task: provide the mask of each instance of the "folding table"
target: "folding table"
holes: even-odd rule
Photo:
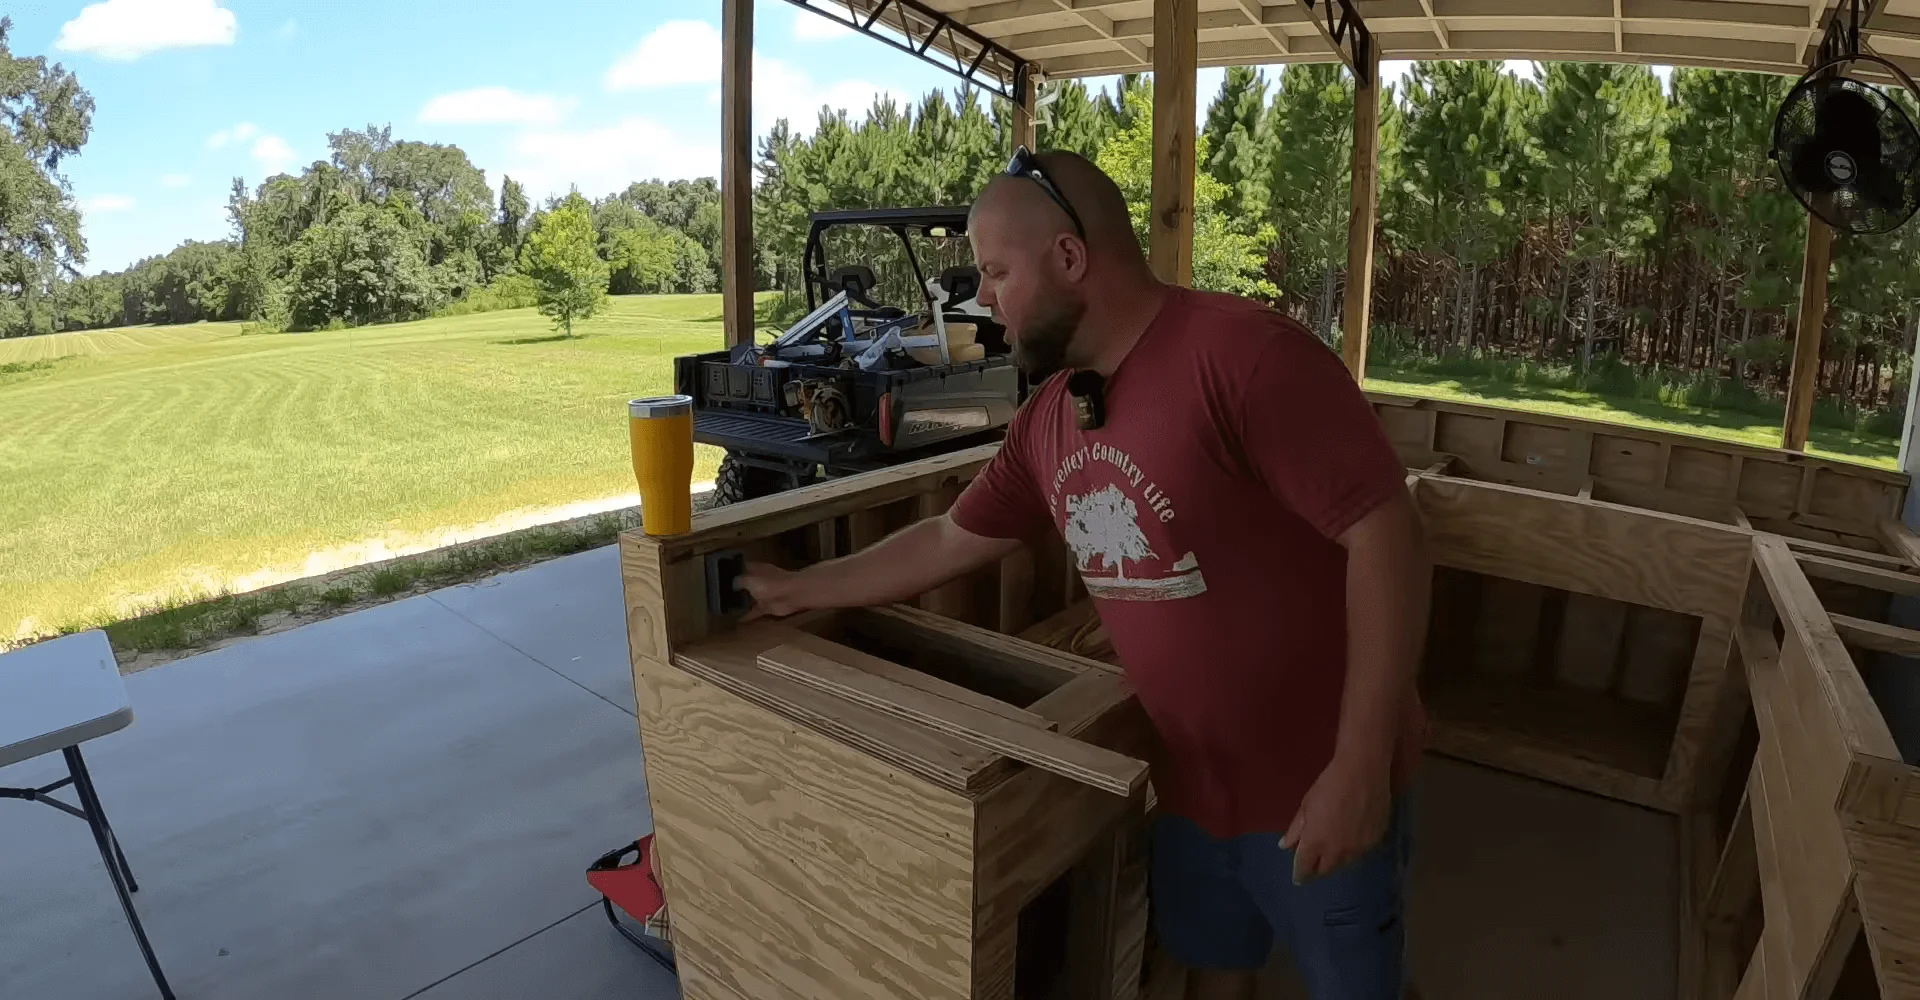
[[[0,767],[59,750],[64,755],[69,777],[37,788],[0,788],[0,797],[41,802],[88,823],[126,917],[152,975],[165,1000],[175,1000],[135,910],[130,894],[139,888],[106,817],[81,753],[81,743],[120,730],[132,722],[132,709],[109,642],[103,631],[95,630],[54,639],[0,655]],[[50,794],[71,784],[79,801],[78,808]]]

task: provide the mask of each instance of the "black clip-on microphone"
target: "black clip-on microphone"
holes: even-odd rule
[[[1066,387],[1073,399],[1077,426],[1083,431],[1099,429],[1104,423],[1106,412],[1104,397],[1104,377],[1095,370],[1078,370],[1068,377]]]

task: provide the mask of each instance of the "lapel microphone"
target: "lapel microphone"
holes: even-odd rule
[[[1106,412],[1104,397],[1104,377],[1094,370],[1079,370],[1069,376],[1066,385],[1067,390],[1073,398],[1077,427],[1084,431],[1099,429],[1104,423]]]

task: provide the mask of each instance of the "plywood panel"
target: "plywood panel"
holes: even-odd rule
[[[1783,517],[1796,509],[1802,478],[1802,466],[1781,461],[1770,461],[1749,457],[1743,464],[1742,475],[1736,500],[1750,516]]]
[[[1653,440],[1616,434],[1595,433],[1592,460],[1592,474],[1597,478],[1650,487],[1660,487],[1662,478],[1660,443]]]
[[[702,865],[751,873],[794,902],[781,907],[774,918],[828,921],[895,955],[909,956],[931,976],[959,989],[969,975],[971,940],[969,879],[944,870],[927,855],[874,836],[841,839],[849,824],[822,819],[817,805],[774,785],[781,801],[744,809],[714,802],[715,789],[683,780],[684,771],[671,771],[672,779],[648,785],[653,811],[667,815],[679,848],[674,854],[676,885],[700,892]]]
[[[1857,901],[1883,1000],[1920,1000],[1920,831],[1855,822],[1844,832],[1857,872]]]
[[[1612,686],[1622,650],[1622,639],[1630,606],[1617,601],[1581,594],[1569,594],[1566,601],[1554,674],[1560,683],[1578,690],[1597,693],[1609,690]]]
[[[1498,485],[1443,478],[1425,478],[1418,485],[1418,499],[1433,556],[1440,564],[1566,590],[1701,616],[1726,615],[1737,605],[1747,573],[1751,535],[1733,527]]]
[[[1509,421],[1499,457],[1505,462],[1556,470],[1566,470],[1569,465],[1572,432],[1565,428],[1515,421]]]
[[[1625,629],[1625,652],[1616,690],[1621,697],[1654,705],[1670,706],[1676,703],[1687,681],[1699,632],[1699,619],[1655,608],[1634,607],[1629,614]]]
[[[1436,411],[1435,451],[1457,455],[1466,460],[1470,466],[1477,461],[1497,461],[1501,453],[1504,420],[1488,417]]]
[[[1487,578],[1484,583],[1473,649],[1473,667],[1475,672],[1492,676],[1514,678],[1526,675],[1533,667],[1540,636],[1543,604],[1548,592],[1540,586],[1502,578]]]
[[[695,732],[728,748],[734,757],[717,763],[727,768],[721,780],[738,781],[751,790],[754,775],[777,774],[798,791],[834,806],[852,823],[868,825],[960,870],[971,871],[972,808],[967,798],[900,771],[702,681],[677,668],[664,666],[643,670],[640,699],[643,740],[649,755],[686,743],[684,733]]]
[[[1893,505],[1894,490],[1885,485],[1842,474],[1831,469],[1816,469],[1808,513],[1833,517],[1869,526],[1883,517],[1897,515],[1898,511]]]
[[[1714,497],[1730,497],[1736,494],[1734,455],[1698,448],[1675,446],[1671,451],[1665,485],[1668,489]]]
[[[1433,420],[1433,411],[1397,405],[1377,405],[1376,413],[1389,440],[1404,453],[1409,450],[1424,452],[1429,449]]]
[[[676,878],[693,891],[671,905],[676,945],[681,937],[697,938],[718,960],[707,969],[742,995],[753,997],[794,997],[809,1000],[893,1000],[905,996],[945,1000],[968,1000],[968,990],[951,988],[910,957],[894,955],[808,910],[806,902],[782,895],[749,870],[711,867],[704,858],[677,861]]]

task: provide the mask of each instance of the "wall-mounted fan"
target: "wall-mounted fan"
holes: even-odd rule
[[[1858,0],[1849,0],[1850,17],[1844,24],[1836,17],[1821,45],[1819,62],[1794,86],[1776,116],[1772,157],[1777,163],[1786,185],[1806,208],[1839,231],[1856,234],[1886,233],[1903,225],[1920,207],[1920,133],[1899,103],[1884,91],[1846,75],[1869,64],[1883,69],[1916,97],[1920,92],[1906,73],[1889,61],[1860,49]]]

